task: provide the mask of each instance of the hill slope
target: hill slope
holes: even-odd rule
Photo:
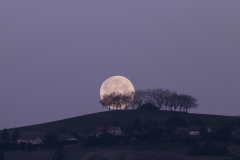
[[[99,126],[110,125],[114,122],[120,123],[120,126],[125,126],[132,123],[135,119],[139,119],[144,122],[149,120],[157,122],[162,125],[166,120],[171,117],[178,117],[184,119],[188,121],[197,120],[201,120],[209,125],[215,125],[221,123],[233,123],[239,120],[239,117],[225,116],[213,115],[185,113],[180,112],[160,111],[149,111],[127,110],[119,110],[117,111],[110,111],[95,113],[72,118],[62,120],[46,123],[29,126],[22,127],[18,128],[22,131],[43,132],[53,130],[58,132],[61,128],[65,128],[69,130],[74,130],[81,133],[86,134],[90,133],[95,130]]]

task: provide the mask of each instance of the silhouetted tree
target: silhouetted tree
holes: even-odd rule
[[[130,107],[134,110],[136,107],[137,109],[136,99],[136,95],[137,97],[136,93],[138,91],[132,92],[131,93],[133,96],[132,102],[131,100],[129,104],[126,108]]]
[[[173,108],[176,112],[177,107],[178,109],[179,103],[179,97],[177,93],[176,92],[172,92],[169,97],[170,103],[169,107],[170,105],[170,110],[173,110]]]
[[[165,92],[164,101],[165,110],[169,109],[170,111],[171,109],[171,98],[170,100],[171,91],[167,90],[163,91]]]
[[[145,94],[144,90],[136,90],[134,94],[134,98],[133,99],[130,103],[130,104],[132,107],[134,109],[144,104],[145,104],[145,98],[146,100],[145,95]]]
[[[187,111],[192,108],[197,108],[198,105],[197,100],[197,99],[193,97],[188,95],[186,98],[186,101],[184,107],[185,112],[189,112]]]
[[[189,95],[183,94],[178,94],[169,90],[165,90],[157,88],[157,89],[136,90],[135,92],[124,93],[118,93],[114,92],[110,94],[103,95],[101,100],[100,102],[105,108],[105,106],[109,107],[109,111],[112,107],[112,109],[120,109],[124,107],[122,106],[126,106],[126,108],[141,109],[143,107],[139,107],[145,104],[152,104],[152,110],[154,110],[154,106],[156,106],[161,110],[167,110],[172,111],[172,110],[176,111],[177,109],[180,111],[187,112],[190,110],[188,109],[197,108],[198,104],[197,99]]]
[[[153,90],[149,89],[145,90],[143,90],[143,96],[144,94],[143,98],[144,96],[143,100],[144,98],[144,103],[147,104],[147,103],[154,104],[155,100],[154,99],[154,95],[153,97],[154,93]]]
[[[1,140],[4,141],[8,141],[10,137],[8,130],[5,128],[4,129],[1,133]]]
[[[153,92],[154,104],[155,105],[159,108],[159,110],[163,109],[164,101],[165,103],[165,91],[162,89],[155,89],[151,92]]]
[[[186,104],[187,106],[188,96],[189,95],[182,94],[181,93],[178,97],[179,105],[179,111],[184,111],[184,108]]]
[[[12,139],[16,141],[17,139],[17,137],[18,139],[21,135],[18,129],[15,129],[12,135]]]
[[[113,104],[114,106],[113,98],[113,94],[106,94],[102,96],[100,102],[101,103],[103,107],[108,107],[109,108],[109,112],[111,107],[113,108],[114,107]]]
[[[115,109],[120,109],[125,107],[129,105],[132,100],[134,95],[133,94],[132,92],[126,93],[112,92],[114,93],[108,94],[103,95],[100,101],[100,103],[104,106],[110,107],[109,108],[110,111],[110,108]]]
[[[126,92],[128,93],[123,93],[121,96],[121,106],[125,106],[125,107],[129,106],[130,102],[133,100],[134,96],[134,92]]]

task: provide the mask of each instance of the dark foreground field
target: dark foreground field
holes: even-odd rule
[[[146,159],[153,160],[229,160],[232,158],[230,157],[213,157],[191,156],[186,156],[180,153],[177,153],[169,151],[158,151],[160,152],[146,150],[148,151],[138,151],[138,149],[134,148],[129,148],[129,150],[123,150],[120,148],[100,148],[96,147],[85,149],[78,149],[74,147],[72,148],[68,148],[67,150],[70,155],[71,159],[72,160],[114,160],[112,159],[119,160],[148,160]],[[24,151],[6,152],[5,155],[5,160],[51,160],[56,150],[39,150],[41,151],[28,152]]]
[[[30,152],[22,151],[7,152],[3,153],[5,154],[5,159],[3,160],[51,160],[52,156],[53,157],[55,150],[43,150],[39,151]]]
[[[57,121],[46,123],[36,125],[21,127],[19,129],[20,131],[43,132],[50,130],[58,131],[62,128],[68,128],[66,129],[77,131],[83,134],[88,134],[95,130],[99,126],[103,126],[107,124],[107,122],[109,126],[113,121],[118,121],[120,124],[120,126],[124,126],[130,124],[135,119],[139,119],[142,121],[147,121],[149,120],[154,121],[160,124],[164,124],[168,118],[173,117],[178,117],[185,120],[189,121],[196,120],[200,120],[204,122],[209,125],[213,126],[222,123],[228,123],[230,124],[235,123],[240,120],[240,117],[226,116],[215,115],[199,114],[188,113],[169,111],[149,111],[127,110],[118,110],[116,111],[108,111],[85,115]]]
[[[208,157],[208,155],[202,156],[195,156],[203,154],[195,152],[204,149],[204,152],[209,151],[208,145],[212,145],[209,148],[214,150],[220,148],[227,150],[233,146],[239,148],[238,143],[240,139],[237,135],[240,135],[240,117],[198,114],[168,111],[155,111],[147,110],[143,111],[135,110],[119,110],[117,111],[110,111],[91,114],[52,122],[18,128],[21,134],[24,135],[32,134],[40,136],[44,136],[47,131],[54,131],[60,137],[60,135],[69,135],[73,131],[81,137],[77,144],[63,146],[71,158],[71,160],[78,160],[82,159],[91,160],[110,160],[114,159],[121,160],[143,160],[147,159],[152,160],[219,160],[232,160],[233,155],[226,154],[222,157],[218,157],[214,156]],[[213,139],[209,139],[202,137],[193,138],[188,136],[188,139],[180,137],[175,140],[176,135],[169,132],[164,138],[161,134],[156,137],[152,137],[156,132],[150,128],[155,126],[166,127],[166,121],[174,117],[174,118],[186,121],[190,127],[194,121],[199,123],[203,126],[207,125],[213,128]],[[128,140],[121,144],[121,140],[105,145],[99,143],[95,144],[91,144],[87,142],[89,134],[94,132],[98,126],[110,126],[115,123],[123,129],[125,128],[125,135],[130,136]],[[41,149],[38,151],[11,151],[5,152],[5,160],[51,160],[57,149]],[[144,133],[146,139],[144,140],[138,139],[142,142],[132,146],[130,142],[129,142],[132,136],[136,136],[133,131],[127,135],[127,131],[130,127],[131,131],[135,129],[134,122],[139,122],[140,128],[138,131]],[[231,130],[225,127],[225,130],[221,130],[225,126],[231,126]],[[194,154],[189,154],[190,150],[195,151]],[[172,126],[168,126],[168,129],[172,129]],[[214,131],[220,127],[220,131]],[[234,131],[235,137],[231,136]],[[12,132],[13,128],[8,130]],[[213,155],[222,155],[220,153]],[[143,127],[144,132],[141,131]],[[148,133],[154,133],[154,134],[146,134]]]

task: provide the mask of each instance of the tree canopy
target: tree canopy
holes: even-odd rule
[[[10,136],[8,131],[5,127],[1,133],[1,140],[6,141],[8,141],[10,138]]]
[[[133,98],[133,93],[129,92],[130,93],[124,93],[114,92],[112,93],[103,95],[101,101],[100,99],[100,103],[104,106],[105,106],[109,107],[109,111],[111,107],[112,110],[113,109],[120,109],[124,108],[129,105],[130,101],[131,102]]]
[[[191,109],[193,108],[197,108],[198,104],[197,99],[192,96],[185,94],[179,94],[175,92],[169,90],[165,90],[158,88],[156,89],[136,90],[135,92],[123,93],[114,92],[110,94],[107,94],[103,95],[101,100],[100,101],[101,104],[106,107],[106,105],[109,109],[121,109],[127,107],[125,108],[140,109],[144,109],[144,107],[139,107],[146,104],[150,104],[158,108],[158,110],[178,111],[187,112]]]
[[[20,133],[18,129],[15,129],[12,135],[12,139],[14,140],[18,140],[16,139],[19,138],[21,134]]]

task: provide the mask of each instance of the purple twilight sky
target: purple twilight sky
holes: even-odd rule
[[[227,115],[240,115],[240,0],[121,0],[117,1],[107,0],[80,0],[65,1],[57,0],[53,1],[45,0],[38,1],[22,0],[20,1],[0,1],[0,129],[48,122],[108,110],[99,104],[99,90],[103,81],[112,75],[119,75],[127,77],[134,85],[136,89],[161,88],[191,95],[197,98],[199,103],[199,108],[190,111],[196,113]]]

